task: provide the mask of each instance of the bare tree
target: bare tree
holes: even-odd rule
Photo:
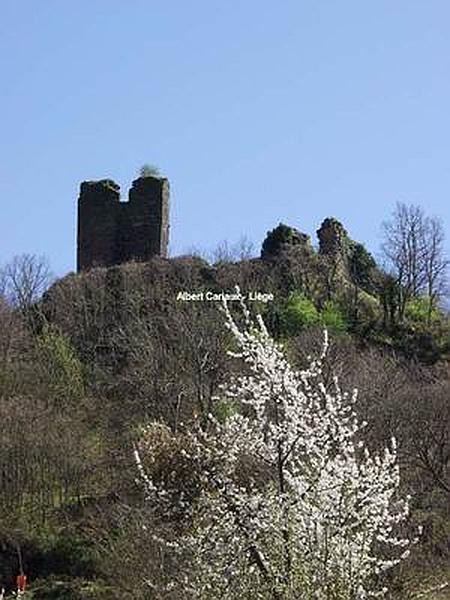
[[[444,252],[444,233],[441,221],[436,218],[426,216],[422,208],[413,204],[397,203],[392,219],[383,223],[383,240],[382,251],[388,267],[396,281],[398,293],[398,312],[400,321],[403,317],[407,303],[411,298],[426,295],[430,304],[429,316],[443,291],[448,262]]]
[[[38,256],[31,254],[23,254],[12,257],[14,258],[2,268],[0,277],[2,292],[9,302],[24,311],[30,307],[42,294],[48,287],[52,279],[52,276],[47,258],[43,256]]]
[[[233,247],[234,254],[237,260],[249,260],[255,256],[255,244],[246,234],[242,234],[236,243]]]
[[[227,240],[223,240],[217,244],[216,248],[213,249],[211,253],[211,262],[214,264],[226,262],[233,262],[235,258],[232,246]]]
[[[215,264],[223,262],[235,262],[249,259],[255,256],[255,247],[253,241],[246,235],[244,234],[239,237],[238,241],[232,244],[226,240],[222,240],[211,253],[211,262]]]
[[[430,321],[434,309],[441,296],[447,292],[447,281],[449,261],[445,254],[444,246],[445,242],[445,237],[443,225],[441,220],[435,217],[426,219],[424,231],[425,236],[424,245],[425,250],[423,263],[425,283],[425,289],[428,301],[428,320]]]

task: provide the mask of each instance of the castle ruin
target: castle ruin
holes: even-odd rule
[[[110,179],[81,182],[78,204],[77,272],[100,266],[107,267],[133,260],[145,261],[154,256],[167,257],[169,230],[169,184],[167,179],[154,176],[145,176],[133,181],[127,202],[120,201],[120,186]]]

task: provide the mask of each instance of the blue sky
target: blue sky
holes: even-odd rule
[[[340,218],[352,236],[378,251],[381,221],[389,215],[397,200],[421,204],[428,213],[443,217],[447,233],[450,225],[450,5],[449,1],[379,0],[370,3],[359,0],[287,0],[277,3],[264,0],[27,0],[2,0],[0,16],[1,135],[0,154],[0,263],[21,252],[47,254],[57,275],[75,268],[76,197],[81,180],[111,177],[120,183],[124,195],[142,163],[156,163],[170,179],[172,194],[171,249],[175,255],[194,245],[209,249],[225,238],[233,242],[243,233],[260,245],[267,231],[283,221],[312,235],[326,215]]]

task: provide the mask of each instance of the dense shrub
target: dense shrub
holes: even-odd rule
[[[442,319],[442,312],[436,307],[430,307],[430,302],[428,298],[424,296],[413,298],[406,304],[405,313],[406,319],[418,325],[425,326],[440,322]]]
[[[319,313],[313,302],[303,295],[294,293],[289,296],[281,312],[280,318],[281,322],[281,327],[284,334],[288,335],[294,335],[300,332],[305,327],[319,323]]]
[[[350,245],[349,254],[349,266],[352,279],[358,285],[369,291],[373,290],[373,277],[376,266],[376,262],[372,256],[361,243],[352,242]]]
[[[338,332],[344,331],[348,328],[348,324],[342,311],[337,303],[329,299],[324,305],[320,313],[320,321],[323,326],[327,329],[331,331]]]

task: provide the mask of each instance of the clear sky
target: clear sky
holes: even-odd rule
[[[75,268],[76,199],[81,180],[110,177],[121,183],[123,196],[142,163],[156,163],[170,180],[172,193],[171,253],[178,254],[194,245],[208,249],[224,238],[232,241],[247,233],[259,246],[267,231],[283,221],[312,235],[326,215],[340,218],[353,237],[378,250],[381,223],[398,200],[421,204],[428,213],[443,217],[448,233],[450,220],[450,2],[435,0],[233,0],[1,0],[0,5],[0,208],[0,263],[21,252],[47,254],[56,273],[62,274]]]

